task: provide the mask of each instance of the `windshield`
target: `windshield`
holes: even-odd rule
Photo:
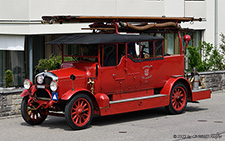
[[[97,62],[98,60],[98,45],[64,45],[64,51],[63,49],[64,55],[64,61],[86,61]]]

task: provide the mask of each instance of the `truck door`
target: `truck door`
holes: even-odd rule
[[[101,75],[102,73],[101,82],[101,86],[102,92],[110,94],[113,93],[122,93],[124,90],[125,85],[126,87],[125,80],[125,57],[125,44],[112,44],[108,45],[104,45],[102,51],[103,56],[101,57],[103,58],[102,65],[102,70]]]
[[[115,77],[116,57],[116,45],[112,44],[108,45],[105,45],[101,47],[101,65],[102,66],[101,69],[101,91],[104,93],[110,94],[114,92],[115,88]]]
[[[134,91],[139,89],[140,87],[140,67],[141,63],[139,59],[139,43],[134,43],[134,42],[132,43],[127,43],[127,51],[126,66],[126,91]]]
[[[143,89],[154,88],[159,87],[164,83],[165,83],[163,79],[165,75],[167,70],[165,70],[167,69],[162,67],[164,62],[163,59],[164,59],[163,52],[164,52],[163,47],[163,41],[159,40],[161,41],[157,41],[143,42],[141,44],[141,61],[142,59],[141,68],[141,85]]]
[[[126,86],[127,85],[125,79],[126,81],[125,66],[126,57],[125,54],[125,44],[117,44],[117,65],[115,69],[115,93],[123,93]]]

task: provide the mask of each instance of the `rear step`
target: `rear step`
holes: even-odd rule
[[[148,99],[162,97],[169,96],[165,94],[158,94],[156,95],[147,96],[134,98],[125,99],[113,101],[108,102],[111,104],[114,104],[126,102],[134,101]]]

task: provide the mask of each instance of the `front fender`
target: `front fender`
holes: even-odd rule
[[[20,96],[23,97],[27,96],[28,95],[32,92],[32,94],[35,90],[35,86],[33,86],[35,85],[31,86],[31,88],[27,90],[26,88],[23,92],[22,92]]]
[[[28,91],[30,90],[25,89],[21,94],[20,96],[23,97],[27,96],[27,94],[28,96],[30,92]]]
[[[65,93],[62,95],[61,99],[64,100],[68,100],[75,94],[81,91],[87,92],[90,93],[92,93],[86,89],[82,88],[75,88],[75,90],[69,89],[71,90],[69,90]]]
[[[170,93],[173,87],[176,82],[180,82],[184,84],[189,94],[189,96],[191,96],[190,93],[191,95],[190,85],[188,81],[188,80],[183,77],[171,77],[166,83],[160,92],[160,94],[166,94],[170,95]]]

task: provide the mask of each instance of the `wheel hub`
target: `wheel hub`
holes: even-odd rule
[[[182,98],[180,94],[182,94],[178,91],[177,90],[174,94],[175,99],[178,101],[180,101]]]
[[[83,108],[78,108],[77,112],[80,116],[83,112]]]

